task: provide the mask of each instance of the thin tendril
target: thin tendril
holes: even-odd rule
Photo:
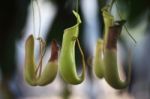
[[[43,45],[41,41],[40,43],[40,56],[39,69],[39,78],[41,75],[42,70],[42,66],[43,64],[42,65],[43,61]]]
[[[33,18],[32,16],[33,20],[33,33],[35,38],[35,16],[34,7],[33,0],[31,2],[32,10],[32,14]]]
[[[114,4],[115,0],[111,0],[110,7],[109,11],[110,10],[111,12],[112,8],[113,4]]]
[[[85,61],[84,54],[81,48],[80,42],[79,41],[77,37],[76,41],[77,39],[77,45],[78,43],[79,50],[81,54],[82,59],[83,71],[82,73],[86,72],[85,71]]]
[[[40,37],[41,27],[41,13],[39,4],[37,0],[35,0],[37,5],[39,17],[39,32],[38,30],[39,34],[38,32],[38,37]]]
[[[41,37],[40,38],[41,26],[41,13],[38,1],[36,0],[32,0],[31,3],[32,3],[32,7],[33,13],[32,12],[33,16],[33,27],[34,37],[35,35],[35,14],[34,9],[35,11],[34,6],[34,1],[35,1],[38,9],[39,19],[39,28],[37,40],[39,40],[40,44],[40,57],[38,65],[35,71],[35,74],[38,75],[39,78],[41,76],[42,68],[42,62],[45,52],[45,43]],[[43,45],[44,43],[44,47]],[[44,48],[44,52],[43,50]],[[38,74],[39,72],[39,76]]]
[[[80,1],[76,0],[76,10],[78,14],[79,3],[79,2]]]
[[[41,75],[42,69],[42,61],[46,51],[45,46],[46,46],[46,42],[44,41],[42,41],[44,40],[40,38],[36,38],[40,41],[40,58],[39,63],[37,67],[35,72],[37,76],[38,70],[39,72],[39,76],[38,77],[42,76]]]
[[[37,38],[41,37],[40,36],[41,28],[41,13],[39,4],[37,0],[33,0],[32,0],[31,4],[32,2],[32,6],[33,14],[32,12],[33,18],[33,31],[35,36],[35,14],[34,9],[35,11],[34,6],[34,1],[35,1],[38,9],[39,20],[39,24],[38,37]]]
[[[129,37],[132,37],[130,38],[134,41],[135,45],[137,43],[133,36],[131,35],[127,28],[127,25],[125,23],[124,27],[127,32],[127,35],[128,33]],[[118,9],[118,7],[117,2],[115,2],[117,9],[118,14],[121,19],[122,19],[122,17]]]

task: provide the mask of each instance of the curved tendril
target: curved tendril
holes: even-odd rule
[[[104,74],[104,67],[103,60],[104,62],[103,58],[102,54],[103,56],[103,41],[104,40],[100,39],[97,41],[96,48],[93,61],[93,71],[96,75],[98,78],[103,78],[104,77],[103,72]]]
[[[35,72],[37,76],[38,70],[39,72],[39,78],[41,75],[42,67],[43,59],[46,49],[45,50],[46,42],[40,37],[38,37],[37,40],[39,40],[40,44],[40,57],[38,65]]]
[[[86,66],[85,68],[86,64],[85,61],[84,54],[81,48],[80,42],[79,41],[77,37],[77,42],[79,50],[81,54],[82,60],[83,70],[81,76],[81,77],[84,81],[85,75],[85,74]]]
[[[79,14],[74,11],[73,12],[73,13],[77,19],[77,24],[71,27],[64,30],[64,33],[63,38],[61,51],[59,61],[60,69],[60,73],[63,79],[70,84],[79,84],[84,80],[85,76],[85,65],[84,56],[80,46],[79,42],[77,38],[78,38],[79,29],[79,25],[81,22]],[[77,41],[79,49],[81,53],[83,65],[83,69],[81,74],[79,77],[76,70],[75,55],[75,45],[76,41]]]
[[[129,36],[133,41],[136,45],[137,41],[135,39],[130,33],[128,29],[126,24],[125,23],[124,27],[126,31]],[[118,7],[119,9],[117,2],[115,2],[115,3],[117,10],[119,16],[122,21],[122,17],[120,13]]]
[[[42,60],[44,54],[42,54],[40,61],[37,67],[36,63],[35,65],[34,56],[34,40],[33,35],[30,35],[26,41],[25,48],[25,68],[24,73],[25,79],[29,85],[34,86],[38,85],[41,86],[46,85],[52,82],[56,76],[57,72],[58,64],[57,60],[58,58],[58,50],[60,49],[58,49],[56,41],[52,41],[52,47],[51,45],[52,50],[51,54],[51,58],[46,65],[46,67],[42,73],[41,73],[39,77],[37,77],[37,73],[38,71],[41,72],[41,70],[39,71],[41,65],[42,67],[41,61],[42,63],[41,59]],[[54,60],[50,60],[53,58],[54,58]],[[52,55],[54,54],[55,52],[55,55]],[[55,59],[54,57],[55,56]]]
[[[42,75],[38,78],[40,79],[37,79],[37,84],[41,86],[47,85],[48,84],[52,82],[55,78],[57,74],[58,66],[58,56],[59,46],[58,48],[56,40],[53,40],[51,43],[51,56],[45,68],[41,74]]]

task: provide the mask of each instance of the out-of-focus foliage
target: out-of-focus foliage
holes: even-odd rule
[[[2,74],[2,78],[7,80],[11,78],[15,72],[16,67],[15,60],[15,46],[16,40],[22,36],[22,30],[25,24],[26,20],[27,12],[27,8],[30,1],[31,0],[14,0],[12,1],[2,0],[0,4],[0,37],[0,67]]]
[[[17,70],[16,63],[16,51],[15,46],[16,48],[16,42],[19,37],[20,39],[22,35],[22,31],[24,26],[26,22],[27,16],[27,10],[30,0],[9,0],[11,1],[6,0],[2,0],[0,3],[0,67],[1,77],[0,87],[0,91],[2,91],[2,96],[0,96],[1,97],[3,97],[3,99],[15,99],[16,95],[15,91],[11,91],[10,85],[9,85],[16,73],[16,68]]]
[[[99,3],[101,9],[102,8],[106,5],[106,0],[98,0],[98,5]]]
[[[47,38],[47,44],[49,44],[52,39],[52,38],[56,38],[60,43],[62,40],[62,38],[64,29],[69,27],[75,24],[76,20],[72,13],[72,10],[76,8],[74,8],[74,3],[76,4],[76,2],[71,1],[73,0],[52,0],[56,6],[57,7],[57,11],[53,21],[52,25],[49,29],[48,35]]]
[[[127,20],[128,18],[129,25],[133,27],[139,24],[140,24],[140,23],[142,20],[143,17],[147,12],[149,17],[150,5],[150,1],[148,0],[117,0],[118,6],[119,6],[119,10],[121,10],[121,12],[126,13],[128,15]]]

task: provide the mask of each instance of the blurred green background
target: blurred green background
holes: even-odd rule
[[[132,80],[129,86],[126,90],[120,91],[115,91],[107,86],[104,81],[100,82],[94,75],[93,77],[92,68],[90,62],[93,56],[95,44],[97,38],[102,37],[103,33],[102,33],[104,25],[103,20],[100,9],[110,1],[108,0],[79,0],[79,12],[81,16],[82,22],[80,26],[80,30],[79,39],[85,55],[88,69],[87,74],[87,79],[83,84],[76,86],[72,86],[67,84],[58,76],[56,80],[49,86],[45,88],[38,87],[34,88],[27,85],[24,80],[23,77],[24,51],[24,43],[26,38],[29,34],[33,33],[33,18],[32,14],[33,10],[31,6],[31,0],[2,0],[0,4],[0,99],[33,99],[31,97],[42,97],[39,99],[55,99],[51,96],[57,96],[62,98],[55,98],[58,99],[75,99],[107,99],[107,94],[111,94],[109,98],[114,95],[114,99],[118,99],[115,95],[120,95],[117,97],[126,97],[124,99],[129,99],[128,97],[135,99],[141,99],[141,97],[145,97],[142,99],[150,99],[150,94],[149,96],[150,88],[150,80],[149,76],[150,64],[149,60],[150,38],[149,32],[150,30],[149,26],[150,26],[150,0],[117,0],[118,8],[123,18],[126,19],[129,31],[134,38],[138,42],[135,45],[130,37],[129,37],[124,29],[121,37],[119,41],[120,49],[120,54],[123,58],[123,62],[124,66],[122,71],[126,74],[127,57],[126,53],[129,48],[132,49],[133,56],[132,65]],[[61,47],[61,43],[64,29],[68,28],[76,23],[76,20],[71,11],[74,10],[76,5],[76,0],[39,0],[41,13],[42,23],[42,31],[41,35],[45,38],[48,48],[51,41],[54,37],[58,42]],[[78,68],[80,71],[81,57],[78,48],[76,48],[76,59]],[[118,21],[119,18],[115,4],[113,5],[112,13]],[[35,14],[36,25],[36,33],[39,24],[38,21],[38,14]],[[75,98],[70,96],[77,96]],[[38,10],[35,8],[35,12]],[[77,98],[78,94],[80,96]],[[37,36],[37,33],[34,34]]]

